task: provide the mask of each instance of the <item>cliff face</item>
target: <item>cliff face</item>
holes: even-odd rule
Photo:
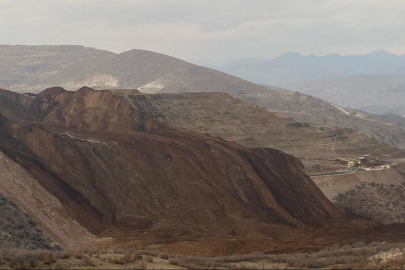
[[[34,218],[40,216],[45,231],[52,231],[52,236],[62,244],[70,242],[66,239],[67,229],[62,232],[51,228],[46,224],[55,224],[56,215],[43,216],[35,213],[57,207],[59,215],[63,216],[67,226],[80,225],[73,234],[79,239],[81,235],[92,236],[143,239],[147,237],[155,239],[166,239],[186,237],[269,235],[273,225],[296,227],[317,226],[342,215],[326,198],[309,178],[301,170],[303,165],[295,158],[273,149],[252,149],[206,135],[169,126],[142,114],[130,105],[124,96],[110,91],[94,91],[85,87],[76,92],[69,92],[54,87],[36,95],[29,96],[0,91],[1,102],[9,105],[0,107],[0,149],[9,161],[26,170],[27,175],[50,199],[42,199],[42,205],[35,208],[28,204],[21,203]],[[19,192],[9,192],[11,199],[18,201]],[[5,186],[8,180],[1,175],[0,184]],[[34,192],[30,194],[35,198],[39,193]],[[27,183],[21,180],[20,185]]]

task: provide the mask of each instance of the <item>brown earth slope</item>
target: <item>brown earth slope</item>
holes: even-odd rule
[[[64,246],[72,246],[71,239],[80,242],[94,243],[96,237],[111,237],[117,239],[181,240],[217,236],[224,237],[237,236],[242,237],[271,236],[277,228],[318,226],[341,217],[341,212],[335,208],[302,170],[302,164],[295,158],[273,149],[252,149],[205,135],[169,126],[154,120],[129,105],[127,98],[119,92],[99,91],[83,88],[76,92],[69,92],[59,88],[53,88],[36,95],[22,95],[0,90],[0,149],[9,165],[4,167],[6,173],[0,176],[0,186],[9,188],[9,196],[34,217],[41,219],[41,226]],[[14,173],[18,168],[18,173],[26,176],[12,179],[16,186],[22,186],[21,191],[10,186],[10,178],[5,177],[13,167]],[[41,204],[27,203],[20,197],[29,194],[28,200],[41,202]],[[33,193],[25,184],[30,182],[37,191]],[[59,228],[55,228],[60,220],[65,223]],[[39,188],[45,194],[37,198]]]

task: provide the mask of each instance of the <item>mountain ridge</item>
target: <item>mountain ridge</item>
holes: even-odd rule
[[[375,114],[394,113],[405,116],[405,76],[399,75],[375,75],[364,74],[360,75],[355,75],[347,77],[333,78],[302,83],[285,85],[285,88],[314,96],[346,108],[360,110]]]
[[[288,84],[301,83],[316,80],[357,75],[361,74],[380,75],[386,75],[390,74],[405,75],[405,58],[401,55],[394,54],[385,50],[377,50],[364,55],[348,55],[330,54],[322,56],[318,56],[313,54],[305,55],[293,52],[287,52],[273,59],[245,59],[236,60],[217,68],[219,70],[256,83],[269,85],[280,86]]]
[[[3,60],[6,65],[0,66],[4,71],[0,77],[0,88],[7,88],[7,76],[16,76],[22,80],[20,84],[12,84],[11,90],[19,92],[37,92],[54,85],[64,86],[69,90],[76,90],[85,85],[98,89],[138,89],[142,92],[148,93],[171,92],[224,92],[236,97],[258,104],[272,110],[279,110],[286,111],[286,107],[282,108],[287,102],[291,102],[290,107],[294,107],[293,101],[283,96],[283,89],[275,87],[268,88],[210,69],[200,67],[172,57],[144,50],[131,50],[122,54],[107,53],[89,48],[75,46],[76,54],[66,53],[61,53],[46,60],[40,55],[46,55],[49,48],[45,45],[45,49],[40,46],[24,46],[24,51],[19,47],[9,47],[13,52],[3,50]],[[325,121],[330,124],[344,123],[344,125],[366,133],[392,145],[403,148],[402,136],[392,127],[389,132],[381,132],[386,125],[375,122],[373,127],[370,123],[362,124],[352,124],[346,119],[337,121],[327,117],[323,117],[313,108],[309,108],[315,115],[298,118],[301,120],[318,123]],[[57,74],[49,74],[49,68],[54,69],[56,64]],[[37,70],[28,76],[24,71],[32,69]],[[348,107],[336,102],[331,102],[344,108]],[[56,50],[64,50],[54,46],[50,46]],[[24,63],[16,67],[18,60]],[[273,103],[272,99],[280,101]],[[62,67],[59,63],[65,63]],[[296,117],[302,116],[296,113]]]

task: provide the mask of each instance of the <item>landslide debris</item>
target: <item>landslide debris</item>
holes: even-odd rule
[[[217,236],[224,237],[272,236],[279,228],[298,228],[304,230],[308,227],[320,226],[342,217],[342,213],[333,206],[303,171],[301,162],[295,158],[273,149],[253,149],[206,135],[170,126],[155,120],[150,116],[133,107],[127,96],[118,91],[95,91],[85,87],[75,92],[70,92],[60,88],[48,89],[37,95],[21,95],[2,90],[0,96],[9,105],[0,107],[0,148],[3,154],[30,173],[47,193],[59,201],[64,210],[60,215],[69,216],[85,230],[98,237],[110,237],[117,241],[140,240],[156,241],[193,239]],[[66,236],[62,231],[54,230],[55,239],[66,243]],[[44,200],[44,208],[49,207]],[[36,210],[30,209],[34,215]]]
[[[347,160],[354,160],[363,155],[368,155],[368,159],[373,162],[387,160],[385,164],[396,163],[405,157],[404,151],[380,142],[373,138],[349,128],[344,128],[323,124],[312,125],[253,105],[224,93],[186,93],[164,94],[138,94],[127,95],[132,105],[145,115],[156,118],[173,126],[205,133],[244,145],[248,147],[262,149],[266,152],[269,147],[278,149],[298,157],[305,166],[304,170],[309,174],[318,186],[330,200],[343,210],[373,219],[384,224],[401,223],[405,221],[403,213],[405,196],[399,186],[405,181],[405,177],[399,172],[400,166],[396,165],[388,169],[377,168],[373,171],[356,172],[347,169]],[[332,114],[345,114],[344,109],[328,106],[304,95],[287,92],[284,96],[287,100],[283,102],[278,95],[272,96],[281,108],[300,111],[304,106],[315,107],[322,104],[320,110]],[[368,180],[377,185],[384,183],[384,188],[369,187]],[[292,103],[296,103],[295,107],[288,107]],[[323,183],[316,179],[326,179]],[[271,100],[269,95],[265,100]],[[298,99],[297,103],[290,101]]]

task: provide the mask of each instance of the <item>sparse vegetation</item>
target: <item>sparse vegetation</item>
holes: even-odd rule
[[[84,257],[82,261],[82,266],[89,267],[89,266],[92,267],[96,266],[94,262],[88,257]]]
[[[2,213],[0,216],[0,248],[13,248],[22,247],[25,249],[60,249],[59,245],[54,245],[49,237],[42,233],[30,216],[25,213],[13,202],[7,198],[0,196],[0,212]]]
[[[162,253],[158,256],[162,259],[168,260],[170,258],[170,254],[164,253]]]
[[[273,254],[254,253],[241,255],[237,255],[209,258],[204,258],[161,253],[158,257],[168,259],[170,264],[177,266],[193,269],[222,268],[243,269],[281,268],[287,267],[292,268],[333,268],[337,269],[358,268],[376,268],[405,267],[405,243],[401,243],[397,244],[384,242],[373,242],[367,245],[362,241],[349,245],[328,247],[319,251],[311,253]],[[403,255],[385,261],[380,259],[379,254],[396,251],[399,250]]]
[[[340,193],[332,199],[335,205],[342,209],[346,209],[357,215],[367,217],[378,217],[377,219],[384,224],[401,223],[405,222],[405,214],[403,210],[405,206],[403,199],[405,195],[405,187],[402,185],[398,185],[370,182],[364,182],[352,189],[344,193]],[[374,198],[380,198],[379,200],[375,200]]]
[[[58,257],[62,259],[66,259],[72,256],[71,255],[71,254],[65,251],[61,251],[63,252],[60,252]]]
[[[315,252],[306,253],[272,254],[255,253],[207,258],[181,255],[149,250],[128,250],[116,254],[116,250],[94,254],[84,251],[75,251],[71,253],[64,251],[3,249],[0,253],[0,266],[5,265],[15,269],[50,268],[62,268],[81,267],[92,268],[104,265],[108,266],[113,264],[117,267],[125,266],[134,269],[144,269],[151,264],[166,265],[169,269],[170,265],[192,269],[254,269],[277,268],[329,268],[333,269],[364,268],[405,268],[405,243],[373,242],[366,244],[362,241],[348,245],[328,247]]]
[[[1,260],[4,264],[8,264],[11,268],[19,269],[23,269],[36,268],[40,262],[44,264],[48,264],[53,262],[52,257],[51,251],[47,250],[27,250],[11,249],[9,250],[2,250],[1,255],[2,256]]]

